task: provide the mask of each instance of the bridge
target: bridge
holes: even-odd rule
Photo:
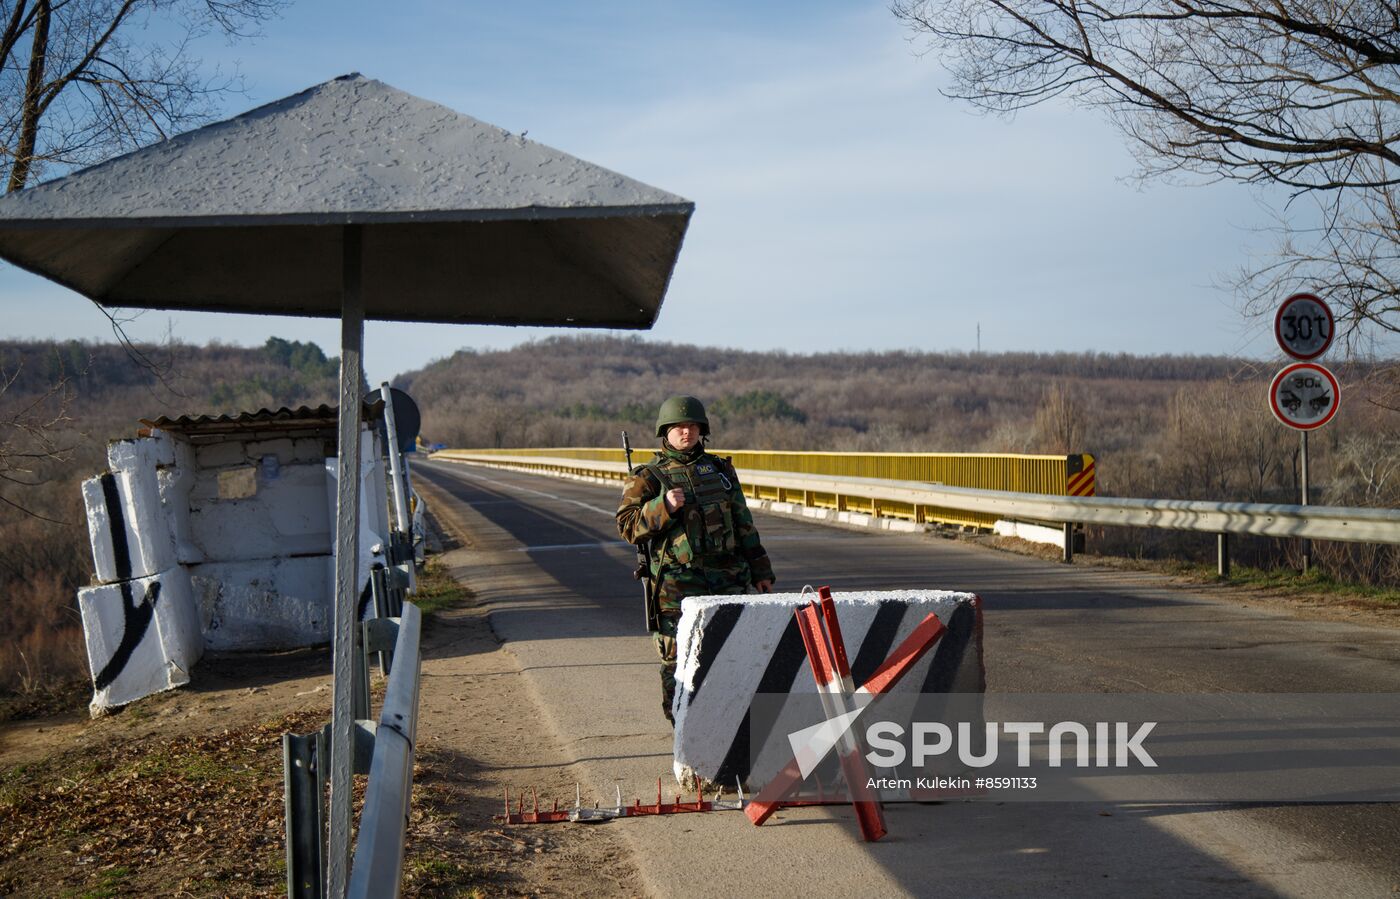
[[[779,824],[758,829],[724,813],[630,820],[620,827],[650,890],[666,896],[751,894],[1002,895],[1073,891],[1090,895],[1388,895],[1400,880],[1400,808],[1392,804],[1190,803],[969,803],[887,805],[891,836],[878,844],[860,843],[847,810],[787,810]],[[913,587],[969,590],[984,598],[987,687],[991,693],[1155,693],[1400,692],[1400,632],[1235,600],[1205,587],[1183,587],[1155,574],[1069,566],[919,534],[841,529],[759,510],[756,519],[785,591],[813,582],[842,590]],[[414,481],[441,522],[470,536],[471,548],[447,556],[453,574],[472,585],[505,647],[518,658],[543,718],[569,748],[586,793],[610,797],[615,785],[649,784],[669,770],[672,734],[657,711],[654,650],[640,631],[637,586],[630,576],[632,549],[618,540],[613,520],[619,489],[610,485],[441,459],[416,464]]]

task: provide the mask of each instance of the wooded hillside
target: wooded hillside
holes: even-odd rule
[[[708,403],[716,447],[866,451],[1089,453],[1096,455],[1100,495],[1296,502],[1298,435],[1275,422],[1266,405],[1266,384],[1280,365],[1215,357],[1138,357],[1100,354],[762,353],[652,342],[637,338],[560,337],[501,351],[466,350],[395,379],[423,409],[423,438],[460,447],[541,446],[615,446],[624,427],[639,448],[651,444],[656,407],[668,394],[693,393]],[[173,346],[135,348],[142,361],[118,345],[0,341],[0,576],[8,595],[0,611],[0,692],[37,690],[58,674],[86,671],[73,595],[90,577],[90,556],[78,482],[104,469],[107,440],[133,434],[141,417],[233,412],[335,401],[338,362],[312,345],[272,338],[263,348]],[[1391,373],[1381,366],[1332,362],[1345,391],[1338,417],[1312,437],[1314,503],[1400,507],[1400,415],[1392,410]],[[1092,550],[1140,555],[1208,556],[1214,544],[1198,535],[1102,528],[1089,536]],[[1400,559],[1391,547],[1333,544],[1319,547],[1318,562],[1342,578],[1400,585]],[[1287,541],[1239,541],[1236,559],[1265,564],[1290,563]]]
[[[1267,383],[1280,365],[1223,358],[1054,353],[962,354],[908,352],[799,354],[763,353],[649,342],[636,338],[561,337],[499,351],[464,350],[396,380],[424,409],[424,438],[458,447],[615,445],[625,427],[638,445],[650,444],[657,405],[667,395],[692,392],[708,404],[715,446],[743,449],[1053,453],[1088,452],[1097,456],[1101,494],[1252,500],[1287,497],[1293,489],[1297,434],[1276,423],[1266,404]],[[1330,459],[1399,426],[1400,417],[1374,404],[1376,365],[1341,365],[1336,367],[1348,392],[1337,418],[1314,437],[1316,482],[1337,481],[1341,470],[1319,480]]]
[[[1267,385],[1284,362],[1201,357],[1010,353],[992,354],[894,352],[798,354],[749,352],[650,342],[637,338],[560,337],[499,351],[464,350],[398,379],[424,409],[424,439],[464,448],[523,446],[617,446],[621,429],[629,430],[637,447],[651,444],[656,407],[668,395],[691,392],[707,402],[716,448],[755,449],[1046,453],[1089,452],[1097,458],[1098,495],[1293,503],[1299,498],[1299,434],[1275,421],[1267,405]],[[1385,365],[1328,359],[1345,392],[1334,421],[1310,436],[1312,503],[1396,507],[1400,505],[1400,430],[1394,370]],[[1089,544],[1095,551],[1144,556],[1208,559],[1215,546],[1206,536],[1161,531],[1094,528]],[[1400,557],[1393,548],[1345,544],[1317,545],[1318,564],[1340,579],[1400,585]],[[1292,541],[1235,540],[1235,560],[1267,567],[1296,564]]]

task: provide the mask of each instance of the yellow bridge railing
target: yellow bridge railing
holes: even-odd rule
[[[914,481],[943,486],[1067,496],[1093,496],[1095,492],[1094,461],[1092,454],[1044,455],[948,453],[862,453],[740,450],[710,449],[715,455],[731,457],[741,475],[744,470]],[[999,515],[831,493],[744,484],[745,493],[754,498],[926,522],[938,522],[978,528],[991,528]],[[530,457],[623,463],[626,459],[621,448],[532,448],[443,451],[449,457],[455,452],[517,458],[528,467]],[[640,464],[652,458],[649,447],[634,451],[633,464]],[[618,470],[599,470],[599,476],[622,478]]]

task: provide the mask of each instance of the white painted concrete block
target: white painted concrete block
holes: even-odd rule
[[[191,669],[203,653],[203,642],[191,592],[189,576],[183,568],[176,567],[159,575],[79,590],[78,601],[95,691],[90,707],[94,715],[154,693],[189,683]]]
[[[152,468],[173,465],[175,461],[174,439],[168,433],[157,430],[150,437],[126,439],[113,441],[108,445],[108,466],[113,471],[131,471],[143,468]]]
[[[728,784],[749,777],[750,748],[765,739],[782,737],[751,732],[749,708],[755,693],[814,694],[816,686],[795,619],[794,609],[816,597],[785,594],[697,597],[684,599],[678,630],[677,694],[673,711],[675,719],[674,767],[678,782],[688,787],[693,772],[713,782]],[[981,605],[973,594],[931,590],[833,593],[855,683],[863,682],[930,612],[938,616],[948,630],[895,687],[894,693],[981,693],[985,688],[981,650]]]
[[[244,443],[237,441],[229,441],[199,446],[196,451],[197,463],[200,468],[215,468],[245,463],[247,459]]]
[[[94,563],[95,577],[100,582],[108,583],[116,580],[114,539],[111,530],[112,518],[105,499],[103,477],[82,481],[81,488]]]
[[[204,554],[193,541],[190,517],[190,495],[195,482],[196,456],[194,448],[186,441],[174,440],[174,464],[157,470],[157,483],[160,500],[175,548],[177,562],[183,564],[194,564],[205,560]]]
[[[298,438],[293,441],[292,462],[321,463],[326,457],[326,449],[322,440],[315,438]]]
[[[993,531],[996,535],[1015,537],[1032,542],[1037,542],[1062,547],[1064,543],[1064,537],[1063,530],[1042,525],[1006,520],[998,520],[994,525]]]
[[[327,512],[327,488],[324,463],[279,465],[271,482],[262,466],[249,467],[243,477],[256,479],[257,490],[250,495],[237,498],[221,498],[219,476],[238,469],[202,469],[196,474],[190,496],[189,526],[191,542],[205,561],[229,561],[329,553],[332,545],[331,522]]]
[[[109,473],[84,482],[82,488],[97,581],[111,583],[135,577],[148,577],[166,570],[176,564],[175,546],[161,501],[157,470],[153,466]]]
[[[260,459],[265,456],[272,455],[276,457],[281,464],[289,464],[295,461],[294,454],[294,441],[289,438],[278,438],[278,439],[258,441],[247,444],[245,451],[246,457],[250,459]]]
[[[330,592],[328,555],[291,558],[277,558],[200,564],[189,568],[206,647],[214,651],[279,649],[313,645],[330,641],[333,613]]]

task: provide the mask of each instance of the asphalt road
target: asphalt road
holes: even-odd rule
[[[876,845],[861,842],[849,809],[788,810],[760,829],[729,812],[612,822],[632,847],[649,888],[663,896],[957,895],[1392,896],[1400,886],[1400,806],[1393,804],[1186,804],[969,802],[887,805],[890,836]],[[1400,630],[1299,619],[1290,613],[1187,592],[1154,575],[1065,566],[926,536],[855,532],[761,513],[755,516],[785,591],[810,583],[841,589],[943,588],[975,591],[984,599],[987,682],[991,692],[1400,692]],[[615,488],[453,463],[416,463],[414,475],[451,498],[447,510],[469,533],[473,548],[457,571],[489,607],[494,631],[520,660],[541,708],[563,744],[574,748],[586,797],[653,796],[657,776],[670,781],[670,731],[660,713],[654,651],[642,628],[639,588],[629,575],[634,553],[614,533]]]

